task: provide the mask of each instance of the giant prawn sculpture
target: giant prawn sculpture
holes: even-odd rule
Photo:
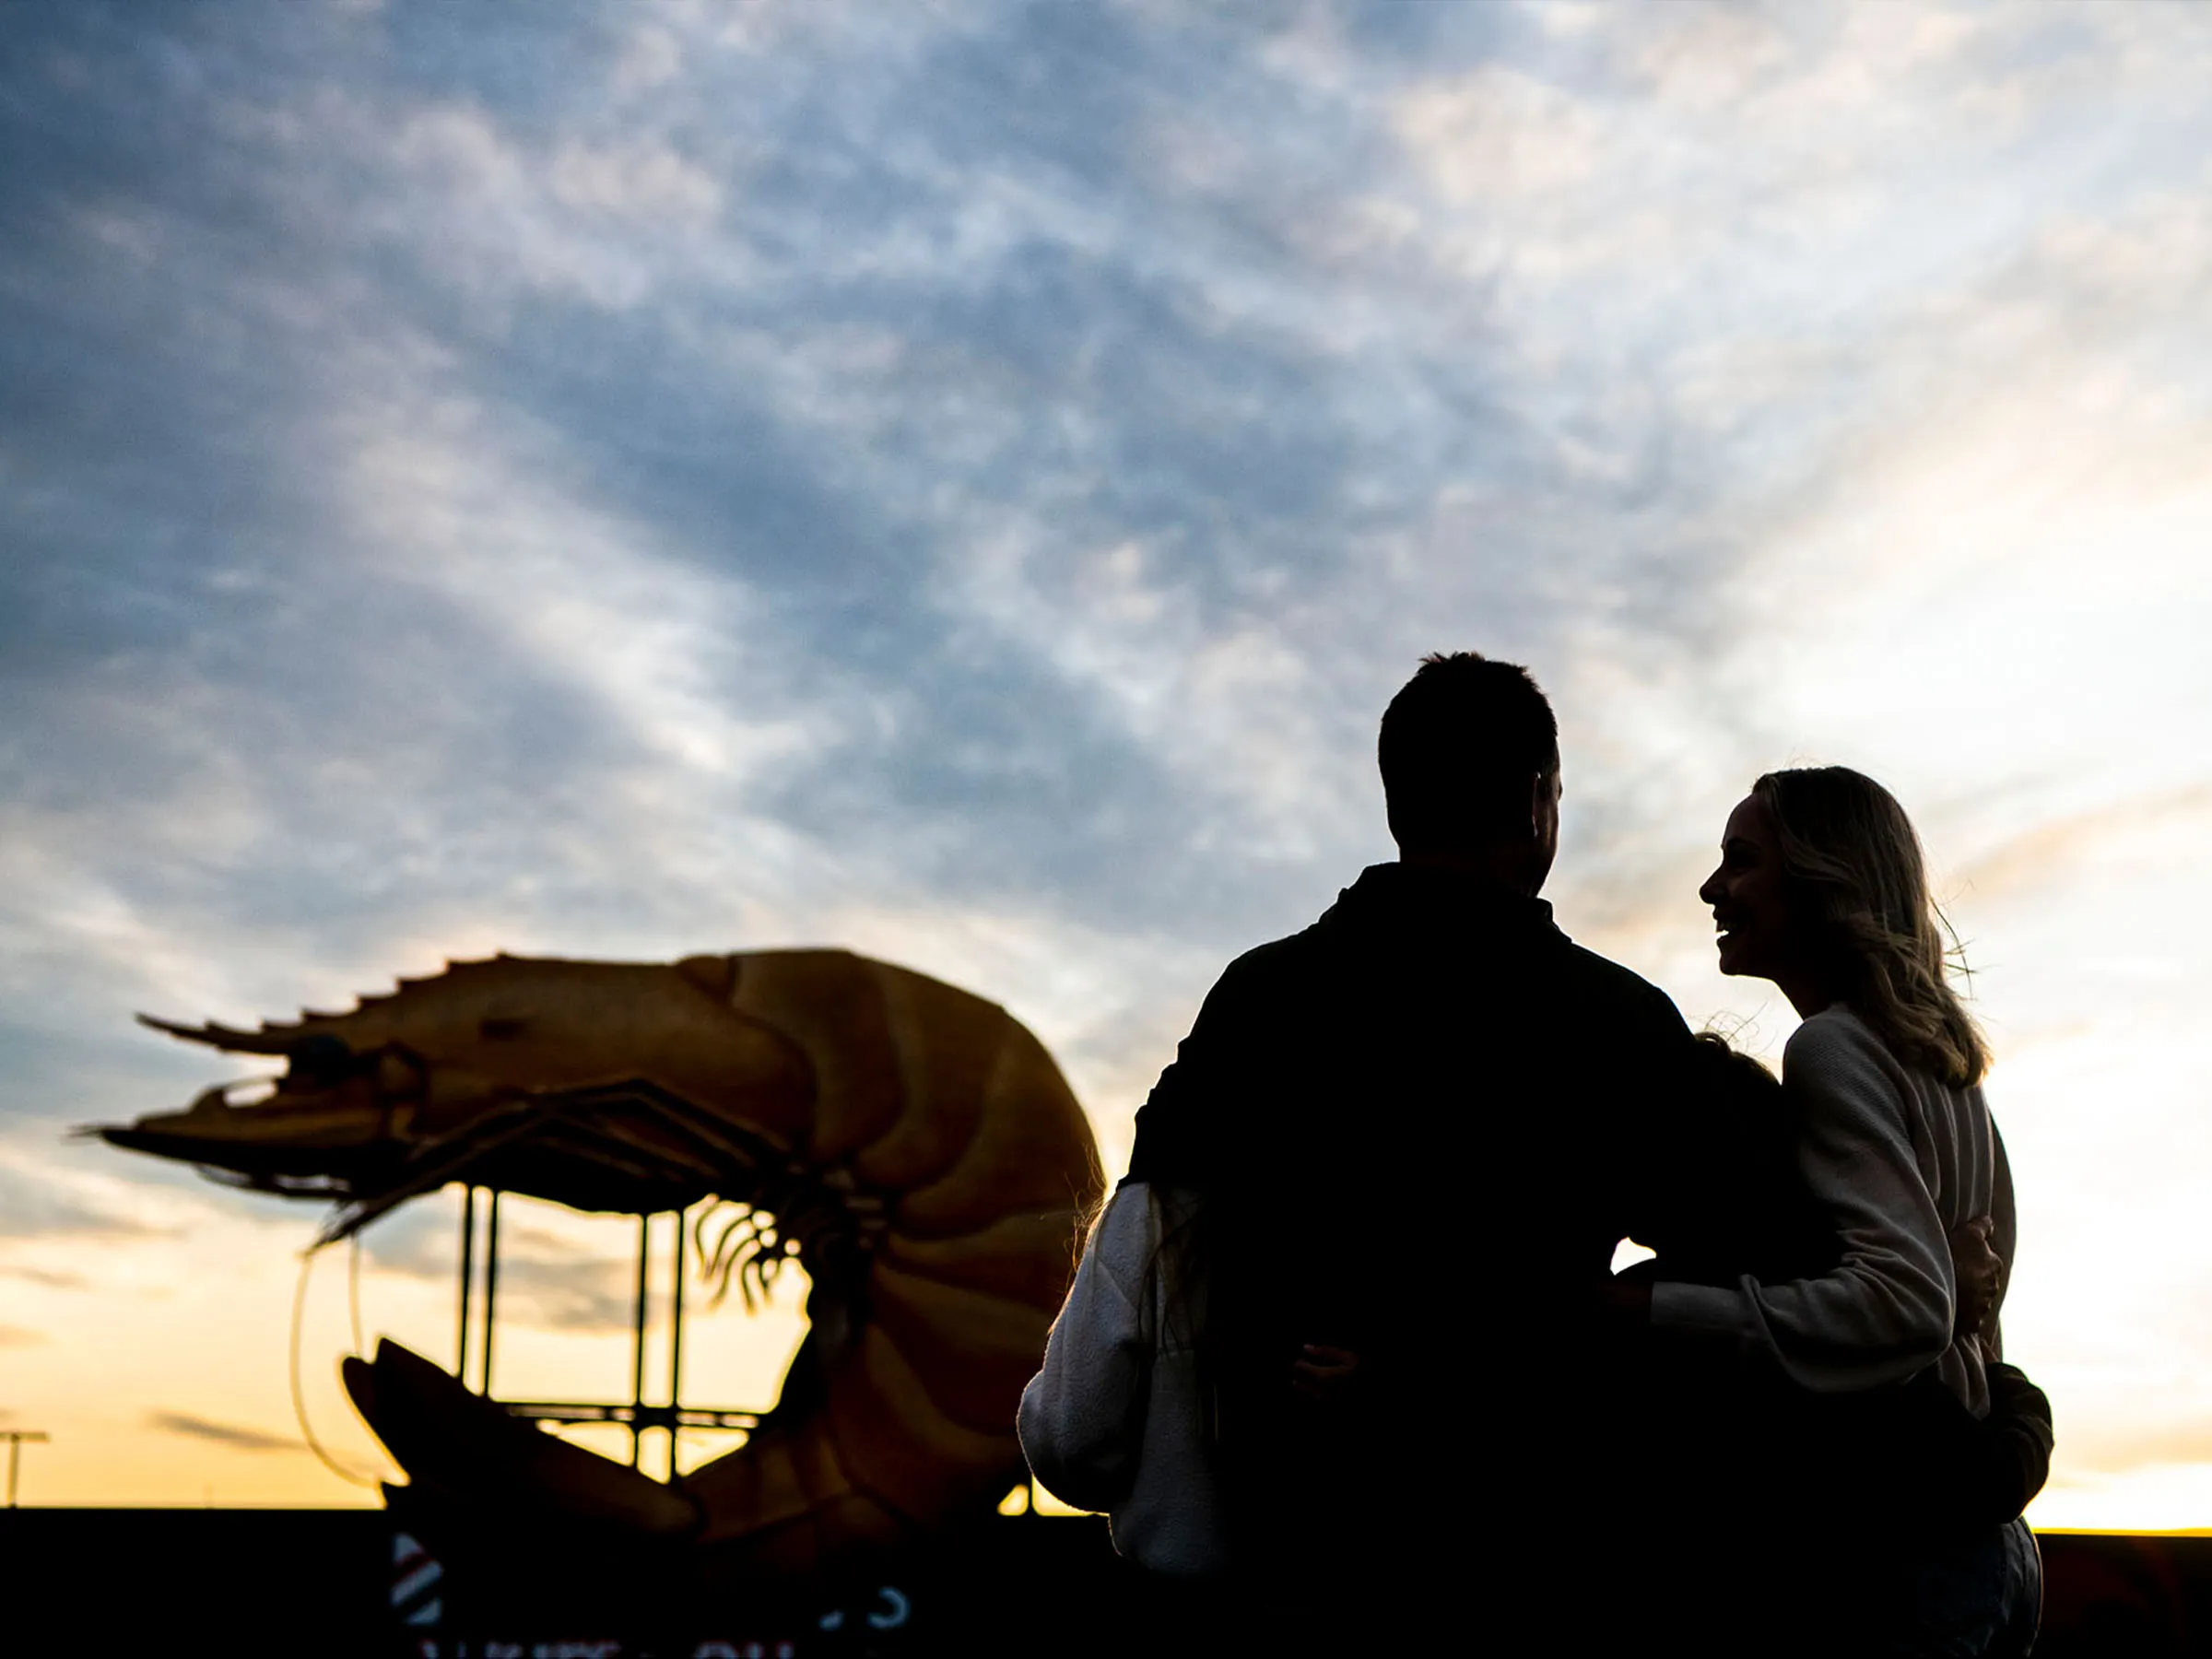
[[[411,1481],[392,1495],[425,1530],[463,1537],[500,1527],[618,1543],[699,1584],[750,1582],[823,1570],[990,1509],[1023,1474],[1013,1416],[1070,1274],[1077,1223],[1100,1194],[1098,1157],[1086,1120],[1044,1046],[998,1006],[915,972],[838,950],[783,950],[641,965],[509,958],[460,963],[341,1013],[247,1030],[146,1023],[215,1049],[289,1060],[265,1100],[233,1105],[229,1085],[207,1089],[188,1110],[97,1131],[114,1146],[192,1162],[222,1179],[262,1190],[338,1201],[323,1239],[345,1238],[408,1199],[461,1180],[587,1210],[648,1215],[716,1198],[739,1208],[717,1265],[756,1284],[789,1256],[809,1274],[808,1329],[774,1407],[739,1449],[666,1484],[532,1428],[396,1343],[345,1364],[348,1392]]]

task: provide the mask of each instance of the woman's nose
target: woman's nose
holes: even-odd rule
[[[1708,905],[1716,904],[1722,895],[1722,870],[1717,868],[1705,880],[1698,890],[1698,897]]]

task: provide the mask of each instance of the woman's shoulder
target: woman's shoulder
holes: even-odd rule
[[[1093,1228],[1092,1238],[1099,1245],[1118,1245],[1138,1240],[1153,1230],[1153,1218],[1158,1202],[1156,1193],[1167,1191],[1143,1180],[1125,1179],[1115,1187]]]
[[[1159,1246],[1162,1233],[1187,1221],[1198,1206],[1197,1195],[1188,1188],[1126,1179],[1112,1193],[1092,1232],[1092,1250],[1114,1262],[1145,1261]]]
[[[1803,1095],[1806,1091],[1859,1093],[1872,1087],[1886,1092],[1902,1091],[1908,1087],[1907,1069],[1882,1039],[1863,1018],[1843,1004],[1835,1004],[1806,1018],[1784,1044],[1783,1084],[1792,1094]]]
[[[1784,1065],[1801,1065],[1835,1056],[1878,1056],[1894,1061],[1879,1035],[1848,1005],[1838,1001],[1805,1018],[1784,1043]]]

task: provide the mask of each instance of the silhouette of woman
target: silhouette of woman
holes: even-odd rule
[[[1974,1420],[2016,1412],[2026,1380],[2002,1364],[1996,1313],[2015,1248],[2014,1198],[2005,1150],[1978,1085],[1988,1065],[1985,1043],[1947,980],[1946,925],[1928,891],[1918,839],[1900,805],[1877,782],[1837,766],[1762,775],[1726,822],[1720,865],[1699,890],[1715,917],[1722,971],[1772,980],[1804,1019],[1785,1048],[1782,1088],[1801,1178],[1835,1249],[1823,1270],[1787,1279],[1743,1274],[1720,1284],[1668,1279],[1617,1294],[1647,1302],[1651,1331],[1681,1352],[1751,1354],[1794,1386],[1794,1432],[1834,1468],[1877,1438],[1894,1465],[1900,1401],[1940,1386]],[[2035,1633],[2041,1574],[2027,1524],[1967,1501],[1936,1520],[1900,1485],[1884,1516],[1880,1495],[1829,1536],[1838,1608],[1856,1608],[1848,1647],[1855,1653],[2024,1654]],[[1988,1305],[1961,1319],[1955,1250],[1998,1264]],[[1839,1549],[1845,1531],[1857,1531],[1853,1559]],[[1817,1583],[1822,1565],[1800,1561]]]

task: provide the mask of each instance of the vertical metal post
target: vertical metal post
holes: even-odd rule
[[[458,1324],[454,1374],[463,1386],[466,1387],[471,1302],[474,1291],[473,1265],[476,1187],[465,1184],[465,1197],[462,1211],[459,1265]]]
[[[668,1478],[672,1483],[677,1477],[677,1423],[674,1415],[680,1406],[683,1324],[683,1301],[686,1253],[685,1212],[680,1208],[674,1213],[675,1230],[671,1298],[671,1352],[669,1371],[668,1404],[672,1414],[668,1428],[669,1453]]]
[[[482,1347],[482,1393],[488,1399],[491,1394],[499,1262],[500,1190],[495,1187],[490,1190],[486,1241],[485,1290]]]
[[[641,1460],[641,1428],[638,1418],[642,1406],[645,1366],[645,1344],[648,1301],[648,1269],[650,1247],[650,1216],[641,1213],[638,1252],[638,1265],[634,1309],[633,1352],[633,1413],[630,1424],[632,1439],[632,1467],[640,1467]]]
[[[50,1439],[45,1431],[24,1430],[0,1430],[0,1437],[8,1441],[9,1450],[6,1500],[6,1507],[12,1509],[18,1506],[20,1447],[26,1441],[44,1443]]]

